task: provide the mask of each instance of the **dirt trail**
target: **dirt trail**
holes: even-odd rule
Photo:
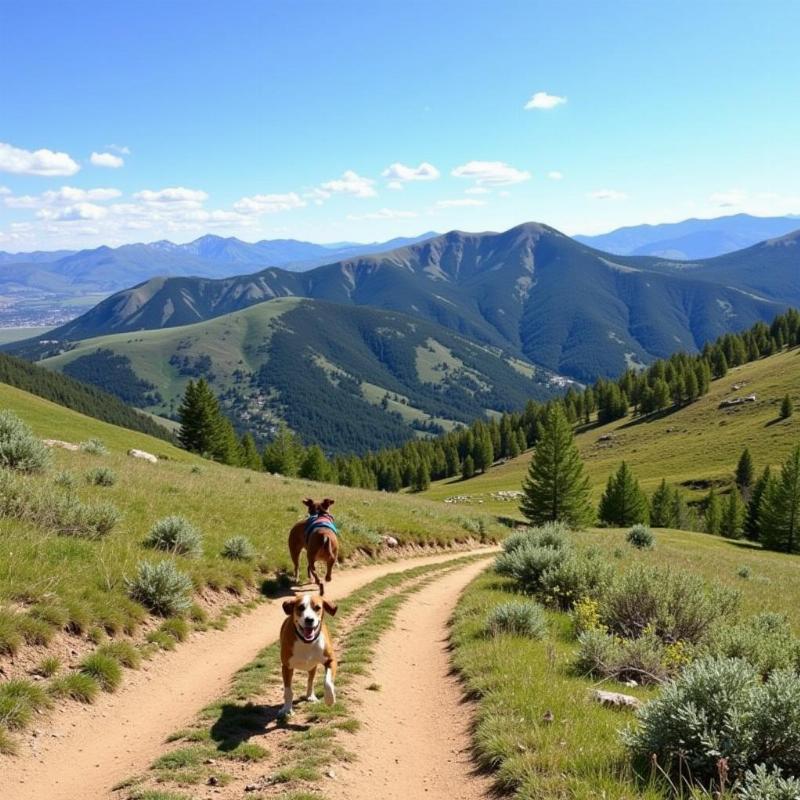
[[[115,694],[103,695],[92,707],[70,704],[38,724],[38,735],[30,738],[19,757],[4,760],[0,768],[0,796],[5,800],[93,800],[108,796],[112,785],[144,769],[160,754],[165,737],[192,721],[198,710],[224,693],[235,671],[253,659],[259,651],[276,639],[284,615],[279,601],[263,604],[247,615],[231,619],[227,629],[198,634],[172,652],[161,654],[138,671],[126,671],[123,687]],[[342,597],[378,577],[415,566],[451,560],[465,555],[459,552],[393,562],[337,572],[328,592],[331,598]]]
[[[463,701],[463,691],[451,670],[448,646],[448,623],[461,591],[488,563],[481,561],[434,579],[432,583],[410,597],[400,609],[392,629],[382,637],[368,679],[380,685],[380,691],[363,691],[356,715],[363,725],[347,745],[357,756],[357,761],[337,767],[335,780],[326,783],[324,793],[332,800],[405,800],[421,798],[428,800],[477,800],[491,797],[490,778],[476,773],[470,755],[470,732],[471,716]]]

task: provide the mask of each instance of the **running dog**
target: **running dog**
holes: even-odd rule
[[[289,534],[288,544],[294,567],[294,581],[299,582],[299,559],[304,548],[306,549],[308,565],[308,578],[318,585],[320,595],[324,595],[324,584],[317,574],[315,565],[317,561],[324,561],[327,566],[324,582],[330,582],[333,568],[338,556],[338,546],[337,531],[333,516],[328,511],[335,501],[326,497],[320,504],[307,497],[303,502],[308,509],[309,515],[307,519],[294,525]]]
[[[335,616],[337,607],[320,596],[307,592],[283,603],[283,609],[287,616],[282,625],[280,635],[282,671],[284,691],[284,704],[280,711],[280,716],[287,716],[292,713],[293,692],[292,681],[295,669],[308,672],[306,700],[313,703],[319,701],[314,692],[314,679],[319,665],[324,666],[324,696],[326,704],[332,705],[336,698],[334,682],[337,664],[332,641],[324,620],[325,613]]]

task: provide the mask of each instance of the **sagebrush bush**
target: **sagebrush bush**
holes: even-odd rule
[[[533,528],[524,528],[515,532],[505,539],[503,543],[504,552],[509,553],[521,547],[529,546],[534,547],[550,547],[556,549],[561,549],[569,545],[568,537],[569,528],[561,522],[552,522]]]
[[[136,576],[126,582],[130,597],[156,613],[165,616],[177,615],[186,611],[191,605],[192,582],[188,576],[180,571],[171,560],[156,562],[139,562]]]
[[[737,800],[797,800],[800,796],[800,779],[793,777],[784,777],[780,769],[769,769],[765,764],[761,764],[746,772],[742,781],[736,788],[734,793]]]
[[[223,557],[234,560],[252,560],[255,556],[255,549],[249,539],[244,536],[233,536],[225,541],[221,553]]]
[[[117,481],[117,475],[111,468],[105,467],[96,467],[88,472],[86,476],[87,482],[93,485],[105,487],[113,486]]]
[[[29,426],[11,411],[4,410],[0,412],[0,466],[22,472],[29,473],[40,473],[49,465],[51,455],[49,449],[33,433]]]
[[[602,630],[594,629],[579,634],[579,645],[576,662],[576,668],[581,674],[624,681],[633,680],[641,684],[659,683],[666,679],[670,674],[663,642],[652,633],[647,633],[636,639],[626,639],[609,635]]]
[[[521,590],[531,594],[537,593],[541,586],[541,576],[547,570],[560,564],[567,557],[567,549],[555,549],[550,547],[530,546],[523,546],[506,553],[501,553],[497,558],[495,564],[495,571],[499,574],[512,578]]]
[[[663,687],[661,694],[639,710],[638,724],[624,732],[624,741],[634,756],[644,765],[654,756],[662,769],[675,776],[688,777],[709,789],[714,788],[720,758],[726,759],[730,782],[742,782],[747,773],[763,763],[796,776],[800,771],[800,676],[790,670],[777,670],[763,683],[754,669],[741,659],[698,659]]]
[[[175,515],[161,519],[154,524],[147,537],[146,544],[151,547],[176,554],[198,557],[202,554],[202,537],[200,533],[185,517]]]
[[[716,584],[710,584],[700,577],[682,570],[663,569],[636,565],[616,578],[603,596],[600,612],[601,620],[608,630],[625,638],[636,638],[650,627],[665,642],[686,641],[695,644],[701,642],[717,621],[734,618],[739,602],[738,593]]]
[[[800,668],[800,639],[794,636],[786,616],[772,612],[764,612],[738,624],[715,626],[704,649],[707,654],[719,657],[739,658],[753,666],[761,676],[765,677],[775,670],[789,668]]]
[[[522,601],[502,603],[493,608],[487,617],[485,624],[485,631],[488,636],[495,636],[506,633],[534,639],[541,639],[546,635],[547,627],[545,612],[541,605],[533,601]]]
[[[84,452],[95,455],[106,455],[109,451],[101,439],[93,437],[80,443],[80,449]]]
[[[653,549],[655,542],[655,538],[650,528],[642,524],[637,524],[630,529],[626,536],[627,542],[637,549]]]
[[[543,602],[563,610],[570,610],[576,602],[583,598],[600,598],[611,582],[614,572],[613,567],[594,550],[587,551],[568,551],[563,559],[546,568],[540,576],[537,594]]]

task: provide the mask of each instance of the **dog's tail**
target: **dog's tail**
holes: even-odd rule
[[[324,535],[325,544],[328,554],[331,559],[334,557],[332,541],[331,537],[328,535]]]

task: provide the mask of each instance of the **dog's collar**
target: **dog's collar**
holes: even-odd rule
[[[306,644],[310,644],[315,642],[319,637],[322,631],[322,624],[321,621],[313,638],[307,639],[300,633],[295,623],[294,627],[295,633],[298,640]]]

